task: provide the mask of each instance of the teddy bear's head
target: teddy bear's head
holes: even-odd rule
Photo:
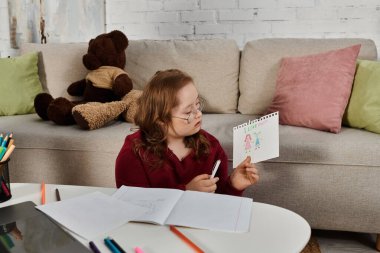
[[[103,34],[98,36],[94,39],[90,40],[87,54],[83,56],[83,63],[85,67],[89,70],[93,70],[97,69],[102,66],[112,66],[124,69],[126,62],[126,58],[125,51],[128,46],[128,40],[126,36],[122,32],[118,31],[111,31],[113,32]]]

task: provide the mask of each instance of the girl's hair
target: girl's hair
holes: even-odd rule
[[[134,147],[135,153],[140,156],[142,160],[152,165],[152,168],[157,168],[161,166],[167,149],[167,138],[168,130],[172,123],[172,119],[171,110],[179,104],[177,97],[178,91],[189,83],[193,83],[193,79],[188,74],[176,69],[171,69],[163,71],[158,71],[151,79],[147,85],[138,101],[139,108],[134,119],[135,124],[138,125],[142,136],[141,141],[136,141]],[[195,153],[195,158],[198,159],[202,156],[209,153],[210,143],[202,133],[199,132],[191,136],[185,137],[185,146],[193,149]]]

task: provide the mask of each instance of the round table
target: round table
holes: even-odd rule
[[[198,246],[206,252],[215,252],[219,253],[228,252],[239,252],[244,253],[248,252],[261,253],[294,253],[302,251],[309,239],[311,234],[311,230],[309,225],[303,217],[289,210],[279,207],[263,203],[253,202],[250,229],[249,233],[237,233],[221,232],[189,228],[178,228],[181,232]],[[169,253],[178,253],[195,252],[191,248],[170,231],[169,227],[149,224],[131,222],[101,237],[94,239],[95,243],[102,252],[109,252],[103,242],[104,236],[111,236],[128,252],[134,252],[134,247],[138,246],[146,253],[156,253],[160,252]],[[100,191],[107,194],[111,194],[117,189],[111,188],[46,184],[46,203],[52,202],[56,201],[55,189],[59,189],[62,200],[95,191]],[[12,183],[11,188],[12,198],[6,202],[0,203],[0,208],[6,206],[30,200],[39,206],[41,203],[40,184],[22,183]],[[88,241],[74,235],[81,242],[88,246]]]

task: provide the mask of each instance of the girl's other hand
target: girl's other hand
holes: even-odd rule
[[[231,174],[230,178],[232,186],[236,189],[239,190],[243,190],[250,186],[251,185],[255,184],[259,179],[258,171],[254,164],[252,163],[251,162],[251,158],[249,155],[244,161],[237,166]]]
[[[193,178],[186,186],[186,190],[198,191],[205,192],[209,192],[211,193],[216,191],[217,187],[216,182],[220,179],[217,177],[210,179],[210,175],[206,174],[202,174]]]

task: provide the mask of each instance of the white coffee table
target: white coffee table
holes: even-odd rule
[[[293,253],[300,252],[305,246],[310,238],[311,230],[309,224],[299,215],[289,210],[268,204],[253,202],[250,232],[246,233],[229,233],[187,228],[179,228],[180,231],[206,252],[215,252],[219,253],[228,252],[234,252],[244,253],[248,252],[261,253]],[[144,253],[156,253],[160,252],[167,253],[179,253],[194,252],[188,245],[184,243],[165,226],[137,223],[129,223],[113,231],[93,240],[98,247],[103,252],[110,252],[106,247],[103,242],[104,237],[109,236],[113,237],[127,252],[134,252],[133,248],[138,246],[144,250]],[[100,191],[107,194],[112,194],[116,188],[89,187],[83,186],[55,185],[46,184],[46,203],[52,202],[56,201],[55,193],[55,189],[58,188],[61,194],[62,200],[94,191]],[[5,206],[31,200],[37,205],[41,204],[40,189],[40,184],[18,183],[11,184],[12,199],[8,201],[0,204],[0,208]],[[74,236],[83,243],[88,247],[88,241],[78,237]]]

